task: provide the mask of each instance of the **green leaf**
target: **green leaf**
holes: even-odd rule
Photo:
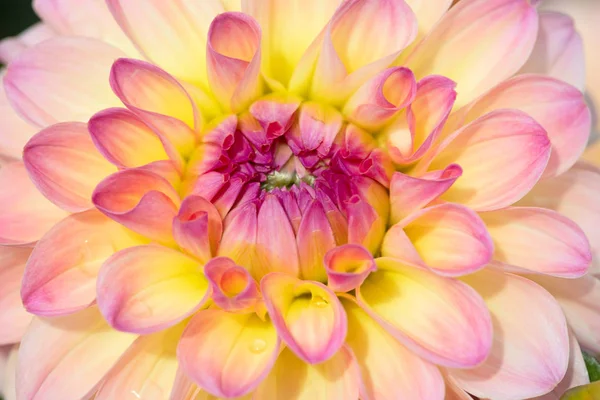
[[[600,381],[600,362],[595,358],[586,352],[582,352],[585,363],[589,374],[590,382]]]
[[[564,394],[561,398],[561,400],[600,400],[600,381],[581,386],[571,389]]]

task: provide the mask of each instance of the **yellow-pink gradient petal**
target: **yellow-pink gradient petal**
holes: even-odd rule
[[[532,272],[546,274],[566,278],[575,278],[584,275],[587,271],[592,259],[590,245],[583,231],[574,222],[554,211],[542,208],[528,207],[511,207],[504,209],[480,214],[494,242],[494,260],[500,262],[509,268],[514,267]]]
[[[105,318],[115,329],[138,333],[152,333],[177,324],[197,310],[207,301],[210,294],[210,288],[198,261],[185,255],[179,251],[157,245],[151,244],[132,247],[119,251],[106,260],[100,270],[97,283],[97,303]]]
[[[361,369],[364,391],[361,395],[362,398],[372,400],[390,400],[401,399],[421,400],[442,399],[444,391],[444,382],[437,367],[422,359],[405,347],[393,337],[352,300],[342,296],[341,300],[348,317],[349,328],[346,343],[352,349]]]
[[[17,398],[30,400],[67,399],[84,399],[92,395],[101,381],[136,338],[136,335],[116,331],[108,325],[96,307],[92,307],[75,314],[51,319],[35,318],[22,341],[17,368]]]
[[[52,316],[69,314],[89,306],[96,300],[96,278],[102,263],[117,250],[130,246],[143,243],[143,240],[96,210],[90,210],[85,212],[71,215],[56,224],[41,238],[28,260],[21,288],[21,295],[23,303],[29,312],[41,316]]]
[[[26,50],[8,66],[4,81],[4,88],[11,103],[26,120],[42,128],[59,122],[74,121],[87,122],[90,116],[99,110],[120,104],[118,98],[114,95],[107,84],[108,74],[113,63],[117,58],[125,56],[123,52],[99,40],[80,37],[56,37]]]
[[[461,368],[472,367],[482,362],[487,356],[492,344],[492,326],[489,313],[482,299],[474,290],[458,280],[438,276],[424,269],[406,265],[399,261],[389,258],[376,259],[378,270],[371,273],[357,291],[358,303],[389,332],[404,345],[424,359],[437,364]]]
[[[286,348],[280,354],[270,374],[257,389],[254,397],[258,399],[266,399],[271,398],[291,400],[351,400],[358,399],[361,382],[360,370],[354,356],[348,347],[344,346],[330,359],[322,363],[314,365],[308,364],[296,357],[293,352]]]
[[[278,355],[280,342],[275,329],[269,320],[263,321],[255,314],[235,314],[216,309],[202,310],[191,320],[184,332],[178,346],[177,352],[183,371],[204,390],[216,396],[229,398],[243,396],[256,388],[269,372]]]
[[[538,17],[535,7],[527,0],[462,0],[448,11],[408,58],[406,65],[414,71],[418,79],[431,74],[442,75],[456,82],[458,95],[456,106],[462,106],[473,100],[495,85],[508,78],[520,69],[528,58],[536,41],[538,28]]]
[[[282,273],[272,273],[261,279],[261,289],[269,315],[280,337],[294,353],[308,363],[315,364],[322,362],[330,358],[339,350],[343,343],[347,332],[347,321],[344,309],[333,292],[321,283],[309,281],[304,281]]]
[[[23,159],[29,175],[40,192],[56,205],[67,211],[76,212],[82,211],[92,208],[92,193],[98,183],[118,169],[106,160],[96,148],[88,131],[86,123],[71,122],[53,125],[41,131],[30,139],[23,151]]]
[[[461,388],[476,396],[486,398],[523,399],[545,394],[554,388],[564,377],[569,361],[569,338],[565,318],[556,300],[540,286],[525,278],[489,268],[474,274],[461,278],[480,293],[490,311],[494,328],[494,339],[491,351],[487,359],[481,365],[469,370],[451,370],[450,373]]]

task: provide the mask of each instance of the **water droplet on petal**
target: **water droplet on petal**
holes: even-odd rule
[[[324,308],[328,306],[329,304],[327,300],[320,296],[313,296],[311,300],[311,304],[319,308]]]
[[[262,353],[266,348],[267,344],[265,340],[261,339],[256,339],[251,343],[250,348],[251,352],[256,353],[254,354]]]

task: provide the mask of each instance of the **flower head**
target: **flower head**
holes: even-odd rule
[[[374,400],[403,398],[433,400],[449,395],[521,400],[568,388],[582,380],[578,339],[588,347],[598,347],[597,337],[587,331],[564,284],[597,286],[588,272],[594,250],[585,235],[591,228],[577,225],[561,211],[582,223],[554,193],[558,190],[568,197],[584,173],[599,181],[596,169],[577,163],[590,133],[591,115],[580,90],[567,83],[577,68],[549,76],[527,60],[536,47],[540,15],[529,0],[462,0],[457,4],[395,0],[195,2],[88,1],[70,10],[66,2],[38,0],[36,9],[53,29],[75,35],[51,38],[10,58],[3,85],[11,105],[30,125],[40,129],[24,145],[22,158],[1,168],[0,243],[18,278],[27,259],[20,292],[25,309],[36,316],[22,338],[15,388],[20,399],[211,398]],[[76,19],[75,8],[82,11],[89,26]],[[574,48],[574,62],[580,61],[580,48]],[[6,156],[18,156],[7,146]]]

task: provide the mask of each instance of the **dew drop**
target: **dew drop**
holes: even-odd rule
[[[320,296],[313,296],[311,300],[311,304],[319,308],[324,308],[328,306],[329,302],[322,297]]]
[[[262,353],[266,348],[267,344],[265,340],[261,339],[256,339],[251,343],[250,348],[251,352],[257,354]]]

